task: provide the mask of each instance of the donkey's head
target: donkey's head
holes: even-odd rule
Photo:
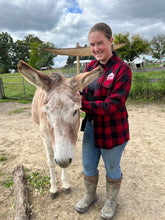
[[[41,107],[42,114],[38,113],[40,115],[46,115],[45,119],[46,119],[49,129],[49,133],[51,137],[51,140],[54,151],[54,157],[55,161],[59,166],[63,167],[67,167],[71,163],[74,153],[74,148],[76,143],[79,126],[80,120],[80,115],[81,101],[80,97],[79,92],[80,91],[96,78],[97,78],[102,71],[102,69],[100,66],[90,72],[83,73],[69,79],[65,78],[63,75],[56,73],[51,76],[42,73],[31,67],[23,61],[18,62],[18,69],[20,72],[29,82],[42,89],[42,94],[44,97]],[[40,96],[38,96],[38,101],[39,103]]]

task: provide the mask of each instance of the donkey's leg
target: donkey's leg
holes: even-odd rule
[[[56,197],[57,195],[56,177],[55,174],[55,166],[54,155],[54,151],[53,151],[50,139],[48,137],[44,137],[43,135],[43,142],[46,149],[47,158],[50,169],[50,182],[51,186],[50,190],[51,196],[52,199]]]
[[[65,194],[66,192],[66,194],[70,192],[71,190],[70,185],[68,181],[67,168],[62,168],[62,172],[61,179],[63,183],[63,190]]]

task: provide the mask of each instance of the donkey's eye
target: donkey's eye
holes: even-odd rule
[[[75,116],[78,110],[75,110],[73,114],[73,116]]]

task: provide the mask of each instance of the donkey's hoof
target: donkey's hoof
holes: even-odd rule
[[[71,188],[66,188],[68,189],[64,188],[63,187],[63,191],[65,194],[69,194],[71,192]]]
[[[56,193],[50,193],[50,195],[51,199],[55,199],[58,195],[58,192],[54,192]]]

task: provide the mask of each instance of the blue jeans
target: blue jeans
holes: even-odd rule
[[[121,145],[116,146],[112,149],[110,150],[104,149],[100,149],[95,147],[94,132],[94,128],[91,122],[87,121],[84,132],[83,140],[82,159],[84,174],[87,176],[93,176],[97,175],[98,171],[97,167],[98,167],[100,156],[102,156],[104,163],[106,171],[106,174],[109,178],[114,179],[120,179],[122,174],[121,173],[120,163],[121,157],[127,143],[127,142]]]

